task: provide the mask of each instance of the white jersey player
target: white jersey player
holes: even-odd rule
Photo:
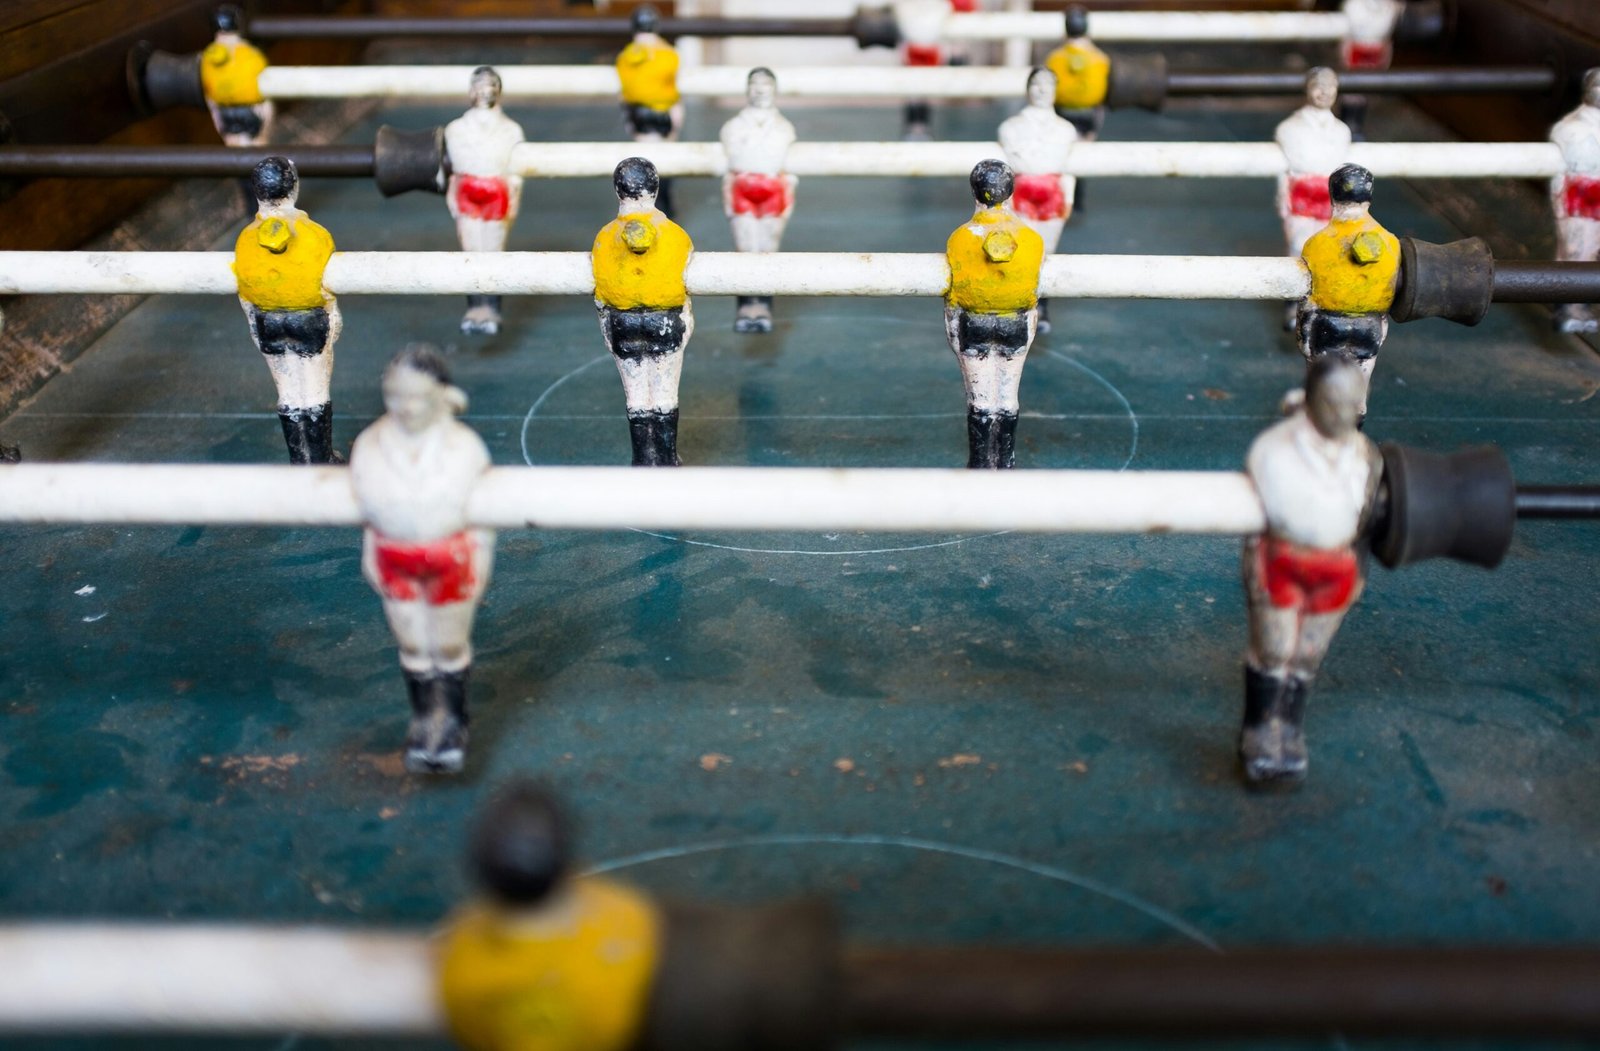
[[[1593,262],[1600,258],[1600,68],[1585,73],[1582,104],[1552,127],[1549,139],[1560,148],[1565,171],[1552,179],[1550,190],[1556,225],[1557,260]],[[1600,324],[1586,305],[1568,304],[1556,308],[1555,321],[1558,330],[1571,333],[1600,331]]]
[[[518,212],[523,183],[521,175],[511,170],[512,153],[525,139],[522,127],[504,113],[500,105],[501,79],[493,68],[484,65],[473,71],[469,89],[470,109],[445,126],[445,148],[451,174],[446,189],[446,202],[455,223],[463,252],[502,252]],[[500,325],[500,296],[476,295],[468,297],[469,307],[461,322],[462,333],[495,334]]]
[[[737,252],[777,252],[795,204],[796,177],[786,172],[787,152],[796,140],[795,127],[776,109],[777,82],[771,70],[756,67],[747,77],[747,106],[723,125],[719,136],[727,161],[727,173],[723,179],[723,202]],[[739,297],[734,327],[737,332],[771,332],[772,326],[771,296]]]

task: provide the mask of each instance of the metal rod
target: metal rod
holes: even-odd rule
[[[0,177],[207,177],[246,176],[262,158],[285,155],[294,161],[302,177],[372,177],[375,157],[371,146],[341,145],[236,147],[216,146],[39,146],[0,146]]]
[[[384,37],[443,37],[458,38],[498,36],[564,38],[626,38],[633,34],[628,18],[562,18],[558,17],[452,18],[351,16],[306,16],[262,15],[249,20],[247,32],[251,38],[262,40],[313,39],[360,39]],[[661,18],[659,32],[664,36],[855,36],[854,23],[846,19],[716,18]]]
[[[1515,261],[1495,260],[1492,301],[1499,303],[1543,303],[1547,304],[1600,302],[1600,263],[1587,262]]]
[[[842,985],[849,1031],[866,1037],[1035,1038],[1099,1035],[1188,1038],[1223,1035],[1403,1034],[1600,1034],[1600,953],[1579,949],[1277,949],[1216,954],[1201,951],[960,949],[855,949],[845,953]]]
[[[1339,87],[1344,91],[1372,94],[1551,92],[1559,86],[1556,70],[1542,66],[1484,67],[1397,69],[1378,71],[1349,71],[1339,73]],[[1304,73],[1272,71],[1173,71],[1168,74],[1167,93],[1172,96],[1197,95],[1300,95],[1306,90]]]
[[[1516,513],[1519,518],[1542,519],[1587,519],[1600,518],[1600,486],[1575,485],[1571,486],[1519,486],[1516,495]]]

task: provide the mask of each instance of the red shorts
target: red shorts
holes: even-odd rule
[[[1331,201],[1328,177],[1315,175],[1297,175],[1290,177],[1288,189],[1289,207],[1291,215],[1327,221],[1331,219]]]
[[[950,0],[950,7],[953,12],[967,13],[976,12],[978,8],[977,0]]]
[[[1564,179],[1562,197],[1563,217],[1575,217],[1593,220],[1600,220],[1600,177],[1569,175]]]
[[[1021,217],[1038,221],[1058,219],[1065,217],[1067,208],[1060,177],[1055,175],[1029,175],[1017,174],[1015,178],[1015,186],[1012,202],[1015,212]]]
[[[1389,42],[1371,43],[1344,42],[1341,47],[1341,58],[1345,70],[1382,70],[1388,68],[1392,60],[1393,47]]]
[[[915,67],[929,67],[943,65],[944,55],[942,47],[936,44],[926,45],[908,43],[905,48],[904,59],[904,65]]]
[[[459,216],[490,221],[505,219],[509,209],[509,191],[505,181],[501,178],[463,175],[456,175],[452,184],[453,203]]]
[[[412,543],[377,538],[375,545],[375,560],[382,595],[390,600],[414,601],[420,598],[429,605],[442,605],[469,600],[476,581],[473,566],[475,545],[468,533],[462,532],[436,541]]]
[[[1350,603],[1360,578],[1358,561],[1352,549],[1317,549],[1263,537],[1257,547],[1257,574],[1273,606],[1282,609],[1296,609],[1305,614],[1323,614],[1343,611]]]
[[[787,180],[783,177],[757,173],[743,173],[734,175],[731,191],[732,206],[735,214],[764,218],[784,215],[792,203]]]

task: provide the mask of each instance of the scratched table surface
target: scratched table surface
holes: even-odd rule
[[[476,634],[472,752],[464,777],[421,781],[400,770],[407,704],[393,649],[349,529],[5,528],[10,584],[0,595],[0,921],[70,918],[299,922],[358,927],[433,924],[465,892],[460,850],[471,813],[503,779],[535,773],[555,783],[579,814],[586,862],[668,895],[750,902],[810,892],[836,901],[853,938],[880,942],[1233,947],[1285,943],[1593,943],[1600,940],[1599,654],[1593,598],[1600,530],[1584,524],[1528,523],[1498,572],[1439,563],[1374,576],[1327,662],[1310,706],[1311,780],[1297,791],[1256,794],[1241,789],[1235,763],[1244,625],[1236,540],[1193,537],[506,532]],[[947,467],[965,462],[962,387],[934,299],[779,300],[773,335],[735,335],[731,299],[702,299],[682,381],[684,461],[697,465]],[[1021,468],[1234,469],[1300,373],[1274,303],[1056,301],[1056,330],[1035,344],[1022,388]],[[277,463],[284,457],[268,377],[232,298],[164,296],[134,312],[0,428],[33,461]],[[340,448],[378,414],[380,369],[410,339],[443,344],[496,464],[622,464],[629,454],[619,385],[586,299],[509,299],[498,337],[459,337],[459,297],[349,297],[335,383]],[[1394,327],[1377,370],[1369,434],[1436,449],[1493,441],[1528,483],[1600,481],[1600,369],[1588,348],[1551,333],[1542,310],[1503,306],[1473,330],[1432,322]],[[1267,180],[1093,180],[1063,248],[1082,253],[1274,254],[1282,249]],[[805,179],[786,250],[935,252],[972,206],[963,180]],[[1534,187],[1379,183],[1375,212],[1393,231],[1442,241],[1467,233],[1442,217],[1469,213],[1548,258],[1549,237]],[[308,181],[301,202],[349,250],[454,250],[453,230],[439,197],[381,198],[366,182]],[[615,210],[608,179],[529,183],[513,249],[583,250]],[[1113,115],[1108,139],[1265,140],[1288,104]],[[602,105],[511,106],[533,140],[620,138],[615,110]],[[899,113],[889,108],[793,108],[803,140],[893,138]],[[679,217],[702,251],[732,248],[713,181],[678,181]],[[1012,107],[982,103],[941,109],[937,137],[982,139]],[[456,108],[392,105],[347,137],[369,141],[378,120],[415,126],[449,120]],[[1375,138],[1438,135],[1412,110],[1386,103],[1374,115]],[[692,105],[684,138],[710,140],[728,111]],[[368,1047],[287,1035],[228,1047]]]

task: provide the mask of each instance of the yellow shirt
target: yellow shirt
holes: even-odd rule
[[[1065,109],[1090,109],[1104,104],[1107,92],[1110,68],[1109,56],[1087,39],[1070,40],[1047,56],[1046,65],[1057,77],[1055,106]]]
[[[977,212],[972,220],[958,228],[948,239],[946,253],[952,279],[945,299],[949,305],[975,312],[997,314],[1026,310],[1036,305],[1044,247],[1040,236],[1020,221],[1008,207],[1000,205]]]
[[[268,64],[262,51],[244,41],[232,46],[214,41],[202,53],[200,66],[203,91],[207,99],[221,106],[240,106],[253,105],[264,101],[259,86],[259,76]]]
[[[263,219],[259,216],[240,233],[236,241],[233,268],[238,281],[240,297],[262,310],[312,309],[324,306],[323,273],[334,250],[334,241],[326,229],[302,215],[291,220]]]
[[[459,912],[441,938],[438,971],[439,990],[454,1040],[468,1051],[623,1051],[637,1041],[660,952],[661,922],[654,908],[639,894],[600,878],[574,880],[564,898],[521,925],[486,904],[471,905]]]
[[[677,104],[680,97],[675,78],[679,67],[679,57],[672,47],[659,44],[643,44],[636,42],[630,44],[618,54],[616,67],[621,83],[621,98],[624,103],[665,111]]]
[[[1319,309],[1343,313],[1379,313],[1389,311],[1395,295],[1400,263],[1399,240],[1369,216],[1360,219],[1331,221],[1325,228],[1308,239],[1303,249],[1302,257],[1311,275],[1310,305]]]
[[[597,299],[616,309],[665,309],[683,306],[688,298],[684,274],[693,245],[687,233],[658,210],[621,215],[598,232],[592,250],[592,263]]]

